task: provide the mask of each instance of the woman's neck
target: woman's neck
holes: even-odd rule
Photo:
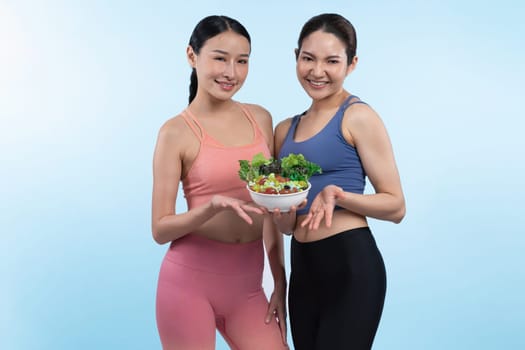
[[[235,101],[231,99],[225,100],[217,100],[203,99],[199,100],[195,99],[187,108],[195,115],[202,115],[200,116],[214,115],[226,113],[235,107]]]
[[[345,90],[342,90],[341,92],[331,95],[325,98],[316,100],[312,100],[312,104],[309,108],[307,113],[317,114],[322,112],[326,110],[330,110],[339,107],[351,94]]]

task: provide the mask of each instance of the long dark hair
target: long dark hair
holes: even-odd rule
[[[304,24],[300,33],[298,41],[298,53],[301,49],[303,40],[312,33],[318,30],[333,34],[337,37],[346,45],[347,63],[349,65],[351,64],[352,60],[356,54],[357,44],[356,32],[354,27],[349,20],[339,14],[325,13],[313,17]]]
[[[212,15],[202,19],[196,26],[193,31],[190,38],[189,43],[196,55],[198,55],[201,49],[207,40],[226,31],[231,30],[245,37],[251,45],[251,39],[249,34],[245,27],[238,21],[229,17],[221,15]],[[197,78],[196,69],[193,67],[190,79],[189,96],[189,103],[191,103],[196,96],[198,83],[197,82]]]

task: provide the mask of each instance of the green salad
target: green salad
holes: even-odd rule
[[[240,178],[247,183],[250,189],[255,192],[267,194],[286,194],[300,192],[308,188],[308,181],[311,176],[322,171],[321,167],[313,162],[307,161],[302,154],[291,154],[280,159],[266,158],[262,153],[258,153],[252,158],[251,162],[247,160],[239,160],[240,167],[239,174]]]

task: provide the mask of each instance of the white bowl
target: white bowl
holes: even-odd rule
[[[307,195],[311,187],[311,183],[308,183],[308,188],[300,192],[285,194],[265,194],[252,191],[247,185],[247,188],[252,199],[255,203],[272,211],[277,208],[282,212],[288,212],[292,206],[297,206],[303,202]]]

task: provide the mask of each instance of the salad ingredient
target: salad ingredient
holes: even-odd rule
[[[271,156],[268,160],[262,153],[257,153],[251,161],[245,160],[239,160],[240,168],[239,175],[242,180],[248,183],[249,188],[253,191],[260,193],[271,194],[283,194],[299,192],[308,188],[308,179],[315,174],[322,172],[321,166],[306,160],[302,154],[291,154],[281,159],[275,159]]]

